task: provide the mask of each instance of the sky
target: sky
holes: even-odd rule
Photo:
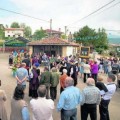
[[[83,18],[101,7],[106,4],[114,0],[0,0],[0,8],[2,8],[13,11],[25,14],[31,16],[41,19],[46,20],[44,21],[38,20],[31,18],[19,15],[12,13],[6,11],[0,10],[0,24],[2,24],[10,26],[12,22],[17,21],[15,22],[24,23],[32,28],[33,31],[37,30],[35,29],[40,29],[40,27],[43,27],[43,29],[48,29],[50,28],[50,24],[49,22],[51,18],[52,20],[52,29],[57,30],[61,27],[61,31],[65,32],[65,26],[67,26],[68,32],[69,34],[70,30],[72,33],[87,25],[92,28],[97,30],[99,28],[104,28],[106,29],[108,34],[110,35],[114,34],[120,36],[120,31],[115,31],[113,32],[108,30],[120,30],[120,3],[113,7],[110,7],[113,5],[119,2],[120,2],[120,0],[115,0],[109,5],[105,7],[105,8],[90,16],[85,19],[81,20]]]

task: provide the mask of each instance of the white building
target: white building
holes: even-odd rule
[[[24,29],[22,28],[5,28],[5,37],[19,37],[19,36],[23,37],[24,35]]]

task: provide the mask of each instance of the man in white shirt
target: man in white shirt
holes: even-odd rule
[[[38,97],[39,95],[38,99],[33,99],[30,101],[30,105],[32,109],[33,115],[33,120],[53,120],[52,114],[54,107],[54,103],[51,99],[47,99],[45,98],[46,94],[46,90],[47,92],[46,87],[45,85],[40,85],[40,87],[38,89]]]
[[[114,82],[116,78],[115,75],[111,74],[109,74],[107,79],[108,83],[106,87],[107,87],[108,91],[108,92],[105,93],[102,97],[101,102],[99,107],[100,113],[100,120],[110,120],[108,108],[109,102],[110,104],[110,99],[111,99],[116,90],[116,86]]]

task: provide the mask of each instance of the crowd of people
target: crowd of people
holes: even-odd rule
[[[56,57],[52,55],[51,57],[45,54],[34,54],[30,56],[27,52],[13,52],[9,57],[9,65],[16,66],[16,70],[14,76],[16,78],[17,84],[11,102],[11,109],[10,120],[30,120],[30,116],[27,104],[24,98],[25,91],[26,87],[26,82],[29,81],[29,89],[28,96],[32,98],[30,101],[30,106],[33,114],[32,117],[33,120],[53,120],[52,113],[54,115],[53,110],[56,106],[57,111],[61,113],[61,120],[78,120],[77,115],[77,106],[80,105],[81,116],[81,120],[87,120],[89,113],[91,120],[97,120],[97,105],[99,105],[100,120],[110,120],[108,106],[112,97],[116,90],[115,78],[116,79],[115,75],[118,75],[118,82],[120,79],[120,75],[118,74],[120,70],[119,60],[115,59],[100,58],[95,60],[89,59],[90,60],[77,58],[76,56],[72,56],[62,57],[58,55]],[[0,89],[0,103],[2,107],[0,110],[0,120],[8,120],[6,110],[4,104],[5,99],[6,101],[6,96],[4,91]],[[82,90],[77,86],[78,82],[78,76],[87,86]],[[54,102],[57,97],[57,87],[60,83],[60,91],[59,89],[60,94],[59,99],[55,107]],[[107,84],[104,84],[102,75],[103,73],[107,75]],[[40,67],[41,66],[45,69],[41,73]]]

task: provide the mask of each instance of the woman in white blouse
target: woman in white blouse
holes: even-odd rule
[[[84,69],[84,83],[86,83],[86,79],[89,78],[90,76],[90,72],[91,74],[90,69],[91,69],[90,66],[86,60],[86,64],[85,62],[83,67]],[[86,77],[87,77],[88,78],[86,78]]]

